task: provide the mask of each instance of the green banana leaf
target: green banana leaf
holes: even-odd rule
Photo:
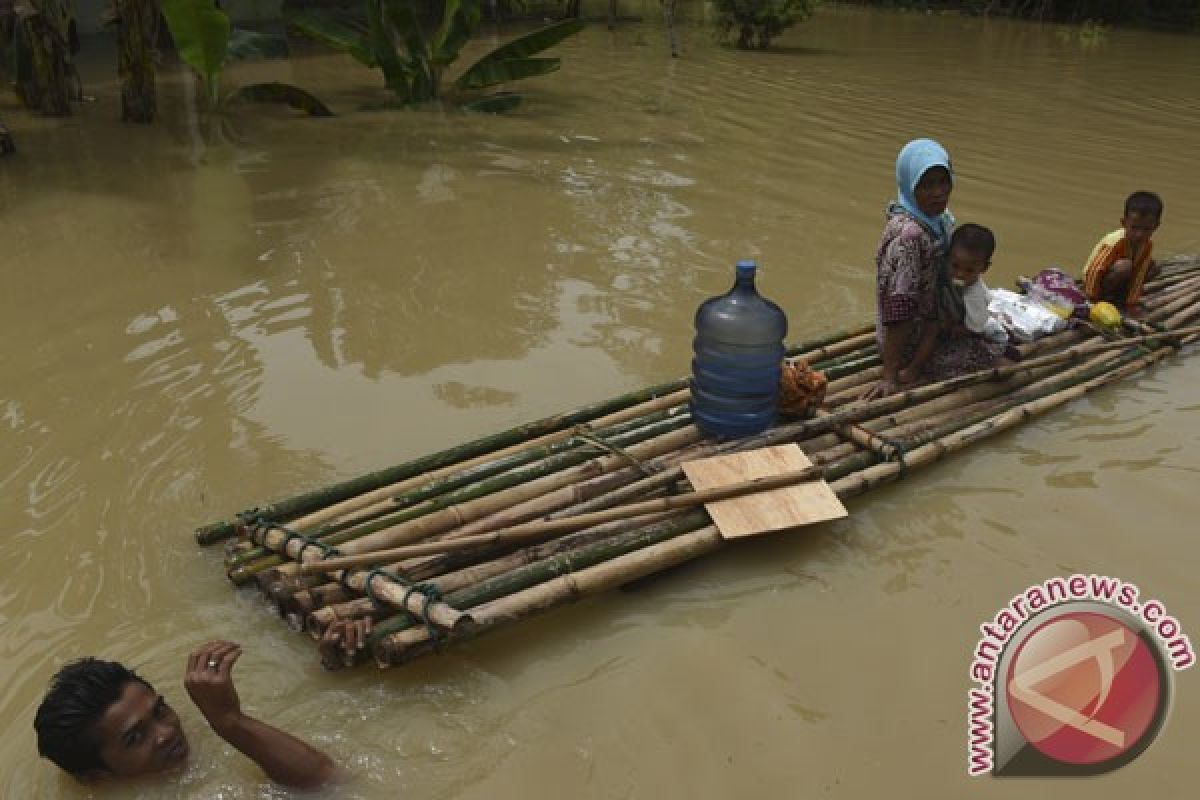
[[[467,69],[455,82],[455,86],[460,89],[481,88],[509,80],[516,80],[553,71],[558,68],[557,59],[530,59],[532,55],[542,52],[583,29],[584,23],[580,20],[566,20],[533,31],[493,50]],[[534,62],[555,61],[555,66],[542,65],[539,71],[525,63],[511,70],[512,77],[500,77],[506,73],[505,63],[512,62]]]
[[[524,58],[494,62],[490,61],[478,63],[456,81],[456,87],[463,90],[485,88],[504,83],[551,73],[560,69],[561,61],[557,58]]]
[[[463,47],[477,27],[481,17],[479,0],[446,0],[442,22],[431,43],[432,61],[441,66],[448,65],[457,59]]]
[[[368,29],[365,40],[366,44],[376,59],[384,75],[386,85],[401,102],[407,102],[413,97],[413,72],[409,63],[403,59],[396,47],[394,36],[385,17],[384,0],[367,0],[366,8]]]
[[[498,114],[510,110],[518,106],[522,99],[521,95],[504,92],[488,96],[464,105],[462,109],[471,112]]]
[[[201,74],[205,82],[209,97],[215,105],[218,98],[219,80],[226,56],[230,34],[230,20],[224,12],[216,8],[214,0],[162,0],[161,7],[169,29],[182,59]]]
[[[313,10],[311,11],[290,11],[284,14],[286,22],[299,30],[305,35],[339,52],[347,53],[361,63],[372,68],[379,67],[380,63],[372,49],[365,34],[349,26],[333,14]]]
[[[302,89],[293,85],[275,82],[244,85],[228,95],[222,103],[226,105],[242,102],[267,103],[282,103],[316,117],[329,117],[334,116],[331,110],[319,99]]]
[[[418,102],[437,98],[438,88],[432,67],[430,45],[416,11],[414,0],[382,0],[385,15],[381,23],[385,29],[389,23],[394,31],[400,35],[406,50],[404,61],[408,70],[411,89],[411,99]]]
[[[281,36],[263,33],[237,28],[233,28],[230,32],[226,53],[226,60],[240,60],[262,58],[276,58],[287,57],[289,53],[286,39]]]

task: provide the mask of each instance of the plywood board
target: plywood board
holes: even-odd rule
[[[737,538],[782,530],[847,516],[848,512],[824,480],[820,480],[710,503],[705,506],[725,539]],[[811,462],[796,444],[783,445],[695,460],[681,466],[696,491],[744,482],[753,479],[811,467]]]

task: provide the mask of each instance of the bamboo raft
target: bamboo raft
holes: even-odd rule
[[[865,492],[1149,367],[1200,338],[1200,297],[1200,256],[1167,260],[1161,277],[1146,287],[1143,318],[1114,335],[1083,325],[1021,346],[1022,361],[864,402],[859,396],[882,372],[871,325],[799,345],[788,352],[824,372],[830,382],[823,407],[813,418],[783,421],[764,433],[733,441],[709,441],[690,421],[686,378],[551,417],[249,511],[195,531],[200,545],[227,541],[225,568],[234,585],[257,584],[291,626],[318,639],[334,621],[371,616],[375,623],[365,650],[343,653],[345,666],[371,656],[381,667],[395,666],[574,599],[604,591],[718,550],[726,544],[686,480],[680,464],[697,458],[796,442],[815,467],[780,478],[781,484],[823,477],[842,500]],[[763,487],[741,486],[733,492],[761,491]]]

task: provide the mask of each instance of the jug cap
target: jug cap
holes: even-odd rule
[[[754,273],[757,268],[757,261],[750,259],[744,259],[737,262],[736,267],[738,274]]]

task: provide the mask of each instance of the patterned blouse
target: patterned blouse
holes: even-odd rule
[[[877,276],[877,303],[876,326],[877,338],[882,348],[884,326],[915,320],[935,320],[938,316],[936,296],[938,266],[941,254],[932,235],[915,219],[906,213],[891,213],[886,223],[876,256]]]

